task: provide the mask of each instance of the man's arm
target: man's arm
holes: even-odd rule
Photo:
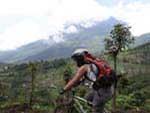
[[[85,65],[81,67],[80,67],[77,72],[76,74],[68,83],[64,88],[65,91],[70,90],[77,82],[81,80],[81,79],[87,71],[87,66]]]

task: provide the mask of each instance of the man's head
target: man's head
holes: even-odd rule
[[[86,49],[78,49],[76,50],[75,50],[72,54],[71,58],[76,62],[78,67],[79,67],[87,63],[84,58],[85,55],[88,54],[88,50]]]

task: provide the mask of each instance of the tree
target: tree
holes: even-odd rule
[[[64,76],[63,77],[66,85],[68,83],[71,78],[71,77],[73,73],[71,67],[67,65],[65,71],[64,72]]]
[[[127,49],[128,48],[130,44],[134,42],[134,38],[131,33],[130,30],[131,27],[127,26],[128,25],[120,24],[121,23],[114,25],[114,27],[111,31],[109,37],[105,39],[105,48],[108,52],[113,57],[114,63],[114,69],[117,74],[117,57],[120,51],[121,53],[122,51]],[[114,88],[112,104],[113,111],[117,110],[116,109],[116,88]]]
[[[28,66],[29,66],[29,70],[31,74],[31,90],[29,103],[30,107],[33,103],[33,94],[35,87],[35,75],[37,68],[37,67],[35,63],[30,62]]]

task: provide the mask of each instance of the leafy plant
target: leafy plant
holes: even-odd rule
[[[129,44],[133,43],[134,39],[132,36],[132,35],[130,31],[130,27],[119,23],[120,24],[116,24],[112,30],[111,30],[109,38],[106,38],[105,41],[105,49],[108,50],[108,51],[111,55],[113,57],[114,63],[114,69],[117,73],[117,57],[119,53],[120,52],[125,49],[129,46]],[[115,111],[116,101],[115,103],[116,97],[116,90],[114,90],[113,103],[112,102],[113,110],[114,111]]]

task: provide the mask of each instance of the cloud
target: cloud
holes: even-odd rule
[[[83,26],[88,27],[92,26],[94,21],[101,21],[108,18],[112,16],[122,20],[126,22],[132,26],[132,31],[134,35],[139,35],[143,33],[150,32],[150,14],[149,16],[150,8],[150,3],[145,0],[143,2],[139,0],[133,0],[133,3],[129,0],[114,0],[109,4],[109,0],[105,0],[107,1],[107,3],[103,2],[103,5],[95,0],[0,0],[0,17],[4,18],[0,20],[0,50],[14,49],[22,45],[41,39],[45,39],[49,38],[49,35],[55,35],[56,42],[62,41],[62,35],[60,34],[64,29],[64,25],[75,24],[80,24]],[[67,32],[75,32],[76,28],[71,25]]]
[[[18,15],[31,16],[35,15],[34,16],[36,15],[39,16],[44,14],[49,11],[53,11],[58,4],[59,0],[0,0],[0,15]]]
[[[77,28],[73,25],[69,26],[65,31],[67,33],[74,33],[78,32]]]
[[[140,35],[144,33],[150,32],[150,14],[149,16],[150,8],[150,3],[134,2],[126,4],[126,6],[123,2],[119,2],[121,3],[118,3],[117,7],[114,7],[112,15],[128,23],[132,28],[132,30],[131,28],[133,34],[136,35]]]
[[[2,50],[13,49],[20,46],[28,43],[31,42],[35,41],[39,39],[48,37],[48,35],[47,31],[42,30],[40,26],[36,22],[29,20],[25,20],[21,22],[14,25],[15,26],[8,27],[10,28],[4,31],[6,32],[2,32],[4,33],[0,35],[0,46],[1,44],[0,49]]]
[[[77,22],[84,21],[88,19],[96,19],[101,20],[108,17],[109,14],[108,9],[107,7],[103,6],[102,6],[95,1],[93,0],[62,0],[62,1],[59,5],[59,6],[55,11],[53,16],[56,17],[60,18],[62,21],[73,22]]]
[[[20,21],[16,22],[16,21],[11,23],[11,26],[7,26],[3,32],[0,32],[0,50],[14,49],[20,46],[36,40],[42,39],[46,39],[51,35],[55,35],[56,41],[57,42],[61,41],[62,39],[62,35],[59,40],[58,34],[64,30],[64,26],[65,24],[78,23],[85,22],[89,20],[98,20],[100,21],[109,17],[107,8],[98,4],[96,1],[92,0],[12,0],[7,0],[3,1],[1,0],[0,3],[0,16],[6,16],[10,19],[6,21],[4,19],[2,23],[6,23],[11,20],[15,18],[15,16],[25,17]],[[71,30],[73,30],[72,27]]]

